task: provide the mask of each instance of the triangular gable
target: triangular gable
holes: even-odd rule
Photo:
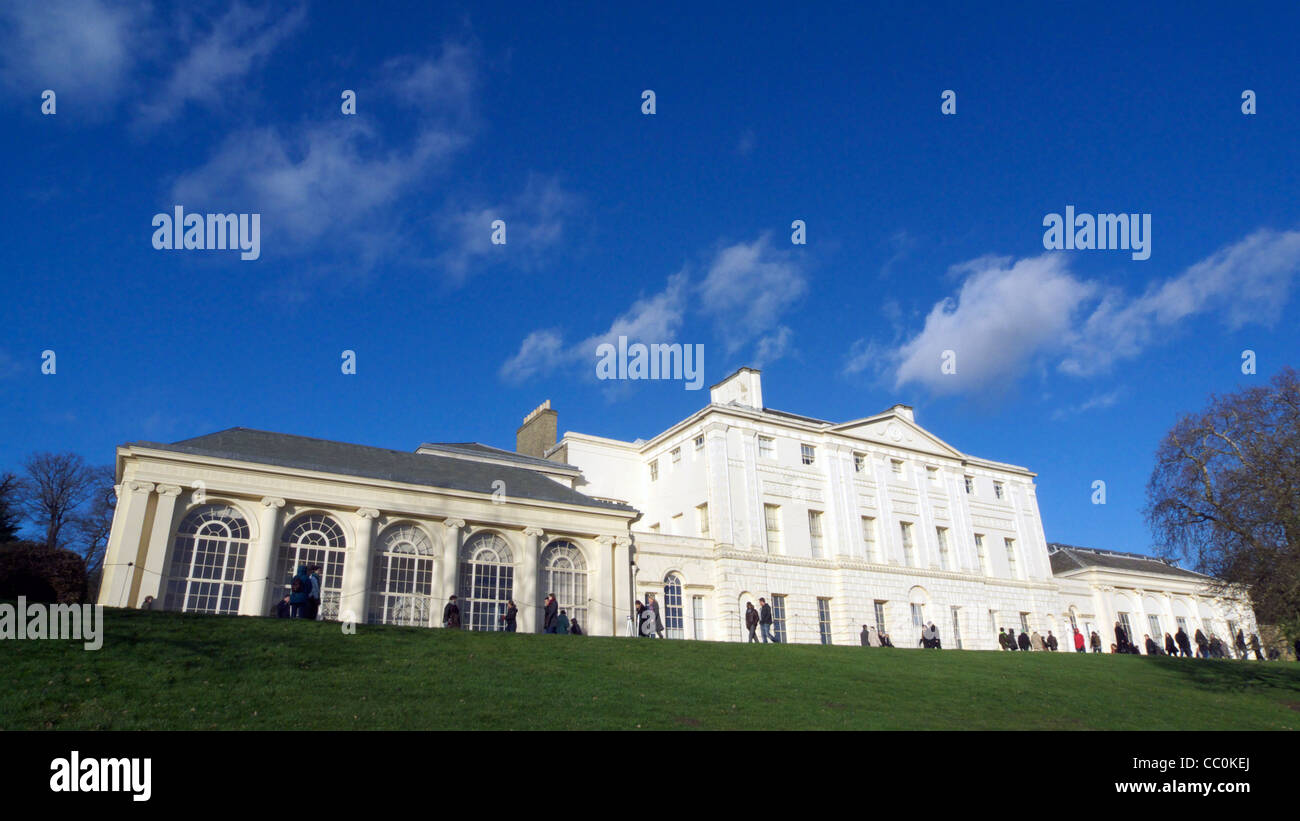
[[[875,416],[848,422],[832,427],[830,431],[877,444],[902,447],[952,458],[963,459],[965,455],[896,411],[891,410]]]

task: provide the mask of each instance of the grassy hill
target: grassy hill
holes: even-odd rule
[[[900,650],[800,645],[768,646],[707,642],[495,634],[364,626],[345,636],[339,624],[106,609],[103,649],[87,652],[75,641],[0,640],[0,729],[685,729],[1296,729],[1300,724],[1300,665],[1097,655]]]

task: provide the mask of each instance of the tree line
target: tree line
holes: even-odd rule
[[[92,601],[96,597],[116,502],[114,466],[89,465],[80,455],[69,452],[37,452],[26,457],[19,470],[0,473],[0,598],[25,594]]]

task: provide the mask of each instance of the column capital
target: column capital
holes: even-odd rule
[[[613,538],[613,545],[620,547],[628,547],[631,543],[631,538],[625,535],[621,535]]]
[[[523,533],[525,536],[532,537],[543,538],[545,535],[545,531],[541,528],[533,526],[524,527]]]
[[[261,498],[261,504],[268,508],[282,509],[286,503],[285,499],[277,497],[268,497],[270,496]]]
[[[601,535],[596,537],[595,541],[599,544],[607,547],[613,545],[617,537],[610,535]]]
[[[380,513],[377,509],[363,507],[358,509],[354,514],[359,518],[367,520],[372,520],[379,517]]]
[[[467,525],[464,519],[454,518],[447,518],[441,523],[449,529],[456,529],[463,528]]]
[[[166,484],[157,484],[154,489],[160,496],[175,497],[179,496],[182,490],[181,486]]]
[[[135,481],[127,481],[122,484],[130,491],[134,492],[151,493],[154,489],[154,484],[149,482]]]

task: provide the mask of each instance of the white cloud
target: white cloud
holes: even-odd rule
[[[1082,377],[1107,371],[1116,361],[1137,355],[1188,319],[1201,314],[1215,314],[1231,329],[1251,322],[1269,325],[1278,321],[1300,266],[1300,232],[1261,230],[1193,265],[1171,279],[1153,285],[1134,299],[1119,289],[1076,278],[1069,272],[1067,254],[1055,253],[1011,263],[1008,258],[984,257],[953,268],[963,279],[957,295],[934,304],[920,332],[895,347],[860,338],[850,350],[845,368],[847,374],[873,370],[892,379],[894,389],[917,382],[938,395],[1004,386],[1022,375],[1033,361],[1054,361],[1060,371]],[[951,349],[956,355],[956,373],[942,373],[943,352]]]
[[[530,174],[522,191],[509,202],[500,206],[463,209],[447,209],[438,219],[438,231],[445,246],[436,263],[454,280],[463,280],[480,262],[499,261],[521,270],[533,270],[544,260],[547,251],[562,240],[566,220],[577,210],[580,198],[564,189],[556,178]],[[506,245],[493,245],[491,241],[491,224],[498,218],[506,223]]]
[[[233,83],[264,62],[279,43],[299,28],[305,17],[305,9],[300,7],[274,20],[266,9],[255,9],[236,3],[201,36],[196,38],[186,37],[186,55],[175,65],[157,98],[141,104],[139,125],[148,128],[166,122],[180,115],[186,103],[191,101],[212,104],[230,96]]]
[[[808,284],[802,267],[792,252],[775,250],[770,246],[769,235],[765,234],[750,243],[738,243],[721,249],[715,256],[699,289],[701,310],[714,319],[729,355],[751,341],[778,331],[779,319],[807,290]],[[766,347],[773,353],[773,342],[769,340]],[[788,342],[788,328],[784,342]]]
[[[139,51],[139,39],[149,11],[148,5],[143,2],[110,4],[94,0],[65,0],[61,2],[10,2],[0,5],[0,74],[11,91],[39,100],[39,93],[47,88],[55,91],[62,106],[74,106],[83,111],[102,111],[108,109],[122,91],[124,79],[131,69]]]

